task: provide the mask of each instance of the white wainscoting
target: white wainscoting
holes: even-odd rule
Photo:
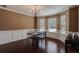
[[[12,30],[4,31],[0,31],[0,44],[3,44],[15,41],[20,40],[27,38],[27,34],[25,33],[29,33],[27,32],[35,29],[25,29],[23,30]],[[65,42],[65,35],[57,33],[49,32],[47,32],[47,37],[55,38],[61,40],[63,42]]]
[[[15,41],[27,38],[27,34],[26,33],[31,30],[34,30],[32,29],[26,29],[22,30],[12,30],[4,31],[0,31],[0,44],[5,44],[6,43]]]
[[[51,32],[47,32],[47,37],[58,39],[62,41],[64,43],[65,43],[66,37],[66,35],[58,33]]]

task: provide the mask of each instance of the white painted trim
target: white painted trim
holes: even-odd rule
[[[64,43],[65,43],[66,37],[66,35],[58,33],[47,32],[47,37],[54,38],[59,40],[63,42]]]
[[[20,40],[27,38],[27,34],[25,33],[29,33],[27,32],[31,30],[32,31],[34,29],[22,29],[24,30],[20,29],[22,30],[12,30],[4,31],[0,31],[0,44],[3,44],[15,41]]]
[[[21,40],[27,38],[27,34],[25,34],[29,32],[27,31],[31,31],[35,29],[22,29],[20,30],[12,30],[4,31],[0,31],[0,44],[3,44],[16,41],[19,40]],[[66,35],[65,35],[58,33],[47,32],[47,37],[49,37],[53,38],[58,39],[65,43],[65,41]]]

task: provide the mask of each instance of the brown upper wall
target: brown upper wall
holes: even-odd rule
[[[70,8],[69,11],[69,31],[74,32],[78,32],[78,7],[73,7],[75,8]]]
[[[17,13],[6,10],[0,9],[0,30],[11,30],[24,29],[33,29],[34,27],[34,22],[33,17],[24,15],[22,14]]]
[[[38,29],[37,24],[38,26],[37,21],[38,17],[36,15],[34,18],[34,29]]]

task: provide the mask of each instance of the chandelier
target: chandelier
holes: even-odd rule
[[[32,13],[34,16],[38,16],[40,13],[38,7],[37,9],[37,5],[33,5],[35,6],[32,8]]]

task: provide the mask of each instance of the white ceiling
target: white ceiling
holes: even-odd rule
[[[57,14],[62,12],[66,10],[73,5],[38,5],[37,8],[39,9],[40,13],[38,16],[45,16]],[[7,5],[7,8],[20,12],[26,15],[28,15],[33,16],[31,12],[31,11],[34,6],[35,5]]]

